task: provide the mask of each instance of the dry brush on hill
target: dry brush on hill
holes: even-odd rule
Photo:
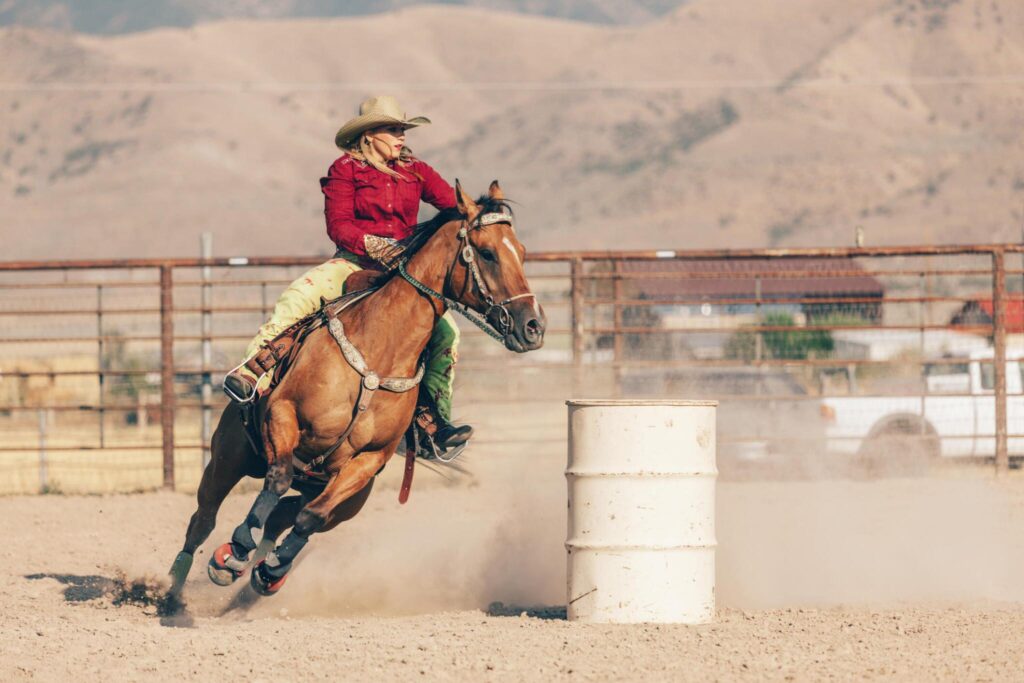
[[[870,243],[973,242],[1018,240],[1024,198],[1021,126],[1024,105],[1024,7],[1017,2],[795,0],[784,5],[730,0],[694,0],[643,26],[612,27],[469,8],[432,6],[361,18],[222,22],[108,38],[14,28],[0,29],[0,215],[0,232],[9,258],[195,254],[199,231],[214,231],[216,253],[278,253],[282,231],[295,253],[328,253],[317,181],[335,157],[332,134],[368,93],[387,90],[436,123],[410,133],[409,144],[450,179],[461,178],[472,190],[497,177],[519,203],[520,226],[530,247],[704,247],[848,244],[859,226]]]

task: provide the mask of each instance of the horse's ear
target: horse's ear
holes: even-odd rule
[[[493,180],[489,187],[489,197],[493,200],[499,201],[504,200],[504,195],[502,190],[497,180]]]
[[[459,180],[456,180],[455,190],[458,210],[467,220],[472,221],[479,212],[479,208],[473,200],[463,189]]]

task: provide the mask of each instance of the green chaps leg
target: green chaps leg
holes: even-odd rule
[[[457,349],[460,337],[460,333],[450,310],[439,318],[427,346],[425,355],[426,365],[422,389],[434,403],[441,418],[451,422],[453,384],[455,367],[458,358]]]

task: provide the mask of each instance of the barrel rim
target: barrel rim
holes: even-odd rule
[[[679,478],[689,479],[717,478],[718,472],[717,468],[713,462],[710,469],[700,470],[691,468],[684,470],[653,470],[649,469],[605,471],[570,468],[566,469],[565,474],[567,478]]]
[[[574,399],[567,399],[566,405],[572,407],[613,406],[653,407],[670,406],[706,407],[716,407],[720,404],[717,400],[695,399]]]
[[[713,560],[717,558],[714,553],[718,546],[717,540],[712,530],[712,537],[699,543],[679,543],[675,544],[653,543],[608,543],[581,541],[576,541],[572,538],[567,539],[564,545],[567,552],[584,551],[617,553],[630,552],[640,553],[669,552],[685,552],[689,554],[710,554]],[[698,551],[693,553],[687,551]]]

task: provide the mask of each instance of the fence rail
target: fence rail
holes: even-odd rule
[[[550,406],[571,395],[673,395],[700,392],[741,407],[765,405],[765,416],[740,417],[722,425],[722,443],[745,444],[751,452],[799,441],[823,452],[846,441],[863,441],[865,436],[812,422],[811,412],[800,413],[794,434],[779,425],[784,406],[812,406],[827,424],[829,413],[863,401],[916,400],[920,407],[907,418],[946,452],[956,453],[991,458],[1000,473],[1010,468],[1010,456],[1024,456],[1024,402],[1020,356],[1024,329],[1024,245],[986,245],[801,249],[548,252],[528,255],[528,274],[550,318],[546,349],[521,357],[504,354],[473,328],[465,329],[458,395],[469,395],[475,411],[510,402],[530,414],[530,404]],[[45,461],[47,452],[159,451],[162,485],[175,487],[175,451],[199,448],[206,463],[213,411],[220,406],[219,376],[238,361],[242,348],[272,308],[277,292],[319,258],[141,259],[0,263],[0,423],[8,434],[0,452],[37,455],[42,486],[51,469]],[[964,420],[939,404],[957,400],[975,412],[971,428],[944,429]],[[479,413],[501,442],[514,440],[499,414]],[[509,380],[483,380],[479,370],[498,366]],[[541,440],[558,441],[562,431],[548,428]],[[184,412],[199,413],[199,420],[182,420]],[[58,414],[65,428],[55,429]]]

